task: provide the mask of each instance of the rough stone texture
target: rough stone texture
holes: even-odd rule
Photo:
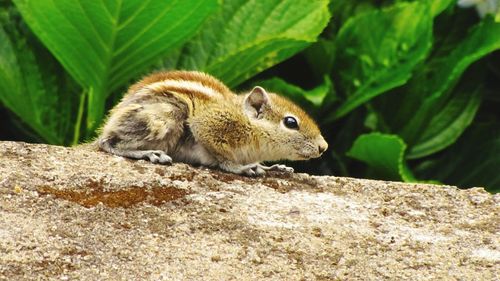
[[[334,177],[320,177],[303,174],[286,175],[277,173],[261,178],[248,178],[181,164],[162,166],[126,159],[95,151],[90,147],[71,148],[0,141],[0,280],[279,280],[499,280],[500,262],[500,196],[488,194],[481,187],[463,191],[454,187],[377,181]]]

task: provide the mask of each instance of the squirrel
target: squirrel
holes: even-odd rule
[[[131,86],[119,103],[112,109],[100,131],[97,142],[100,149],[116,155],[134,159],[142,159],[161,164],[170,164],[174,161],[217,168],[227,172],[251,176],[259,176],[270,170],[293,173],[293,168],[278,164],[267,166],[260,163],[266,161],[291,160],[305,160],[318,157],[327,149],[328,145],[315,122],[299,107],[285,98],[273,93],[269,93],[259,85],[246,94],[238,95],[217,79],[205,73],[193,71],[165,71],[152,74]]]

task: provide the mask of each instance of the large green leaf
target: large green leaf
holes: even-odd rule
[[[340,76],[337,81],[347,96],[347,100],[337,109],[332,118],[340,118],[364,103],[390,89],[404,84],[411,76],[413,68],[426,57],[431,46],[432,24],[432,19],[427,2],[400,3],[390,8],[361,14],[349,20],[342,27],[336,40],[337,57],[333,69],[337,69]]]
[[[452,89],[467,68],[476,61],[495,50],[500,49],[500,23],[495,23],[491,18],[485,20],[474,27],[465,39],[448,55],[444,57],[435,57],[427,64],[419,75],[412,79],[405,89],[405,98],[400,105],[400,114],[392,114],[393,117],[397,117],[399,122],[405,124],[399,133],[412,148],[411,157],[420,157],[438,151],[437,149],[430,149],[422,150],[422,146],[426,146],[428,138],[423,136],[435,135],[436,131],[432,132],[426,132],[433,129],[428,125],[436,119],[436,113],[445,110],[446,103],[452,93]],[[450,101],[463,108],[463,122],[453,123],[459,120],[446,117],[448,126],[452,126],[451,130],[457,130],[453,135],[459,136],[470,122],[469,120],[474,114],[478,99],[473,93],[475,89],[469,89],[464,93],[457,93],[458,97],[450,97],[458,101]],[[434,143],[435,147],[441,149],[451,144],[446,136],[449,132],[443,131],[439,141]],[[418,151],[414,151],[412,147],[417,147]],[[443,112],[439,117],[444,117]],[[474,80],[469,77],[468,81]]]
[[[224,2],[222,9],[205,24],[203,30],[179,51],[177,58],[171,58],[164,64],[167,68],[190,69],[202,70],[211,73],[225,82],[230,86],[235,86],[259,72],[280,62],[298,52],[314,42],[329,20],[328,1],[324,0],[265,0],[233,0]]]
[[[85,88],[89,90],[87,127],[92,130],[97,126],[103,116],[105,99],[109,93],[146,69],[168,50],[182,43],[195,32],[204,20],[217,6],[217,0],[187,0],[165,1],[121,0],[95,1],[67,0],[13,0],[24,19],[35,33],[75,79]]]
[[[382,178],[393,180],[415,181],[414,177],[404,161],[404,156],[406,148],[406,145],[402,139],[396,135],[390,135],[378,133],[372,133],[368,134],[365,134],[358,137],[347,154],[349,156],[364,162],[376,172],[374,173]]]
[[[471,123],[475,116],[480,104],[481,98],[480,86],[470,83],[466,89],[460,89],[449,98],[443,106],[431,116],[430,120],[423,133],[419,135],[415,144],[408,150],[407,158],[420,158],[431,154],[441,150],[454,143],[463,132]]]
[[[28,125],[43,141],[53,144],[69,144],[74,128],[72,110],[78,102],[78,96],[69,95],[68,91],[79,91],[71,87],[71,82],[56,61],[29,32],[23,29],[13,10],[0,8],[0,102],[11,111],[17,115],[24,125]]]

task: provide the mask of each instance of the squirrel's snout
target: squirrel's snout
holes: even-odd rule
[[[325,139],[321,137],[321,141],[320,139],[318,147],[319,152],[319,156],[320,155],[327,150],[328,146],[328,143],[324,140]]]
[[[326,152],[327,146],[321,146],[321,145],[317,148],[319,148],[319,153],[322,154],[325,150]]]

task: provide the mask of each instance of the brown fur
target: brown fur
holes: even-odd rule
[[[222,82],[213,77],[201,72],[191,71],[171,71],[169,72],[160,72],[154,73],[145,77],[141,80],[135,84],[130,87],[128,94],[136,92],[143,87],[151,84],[157,82],[169,80],[176,80],[193,81],[201,83],[203,86],[211,88],[225,96],[230,96],[234,95],[230,89],[225,86]]]
[[[104,150],[114,154],[132,158],[145,158],[156,163],[168,163],[172,160],[218,167],[229,172],[242,173],[249,175],[262,174],[264,170],[274,168],[262,165],[258,162],[285,159],[295,160],[318,157],[327,146],[316,124],[304,111],[288,100],[275,94],[268,94],[261,88],[246,95],[236,95],[216,78],[200,72],[173,71],[151,74],[132,86],[119,104],[112,110],[99,138],[99,146]],[[288,115],[298,119],[299,129],[286,128],[282,120]],[[290,171],[288,167],[278,165],[281,170]],[[155,82],[170,81],[163,84]],[[182,81],[196,82],[191,84]]]

